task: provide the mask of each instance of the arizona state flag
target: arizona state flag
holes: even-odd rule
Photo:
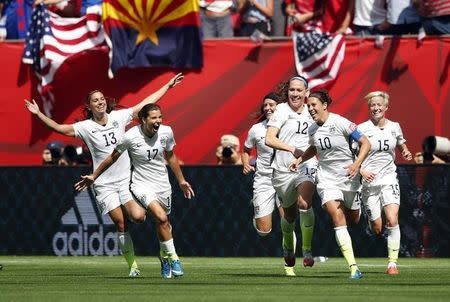
[[[106,34],[106,40],[110,49],[110,68],[109,72],[110,78],[122,67],[147,67],[151,66],[160,67],[187,68],[201,68],[203,64],[203,54],[200,24],[198,0],[103,0],[103,22]]]

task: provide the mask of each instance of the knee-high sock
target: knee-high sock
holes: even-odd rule
[[[311,251],[311,245],[314,228],[315,218],[314,212],[312,207],[307,210],[299,210],[300,214],[300,224],[302,235],[302,250],[305,251]]]
[[[399,225],[392,227],[386,227],[388,235],[387,240],[388,257],[388,261],[396,263],[398,259],[400,244],[401,233],[400,232]]]
[[[120,249],[130,269],[131,268],[137,268],[137,264],[135,260],[134,249],[133,242],[129,232],[120,232],[118,233],[119,245]]]
[[[173,261],[178,260],[179,258],[177,254],[175,249],[174,244],[173,238],[163,242],[160,242],[160,254],[162,258],[168,258]]]
[[[334,227],[336,240],[341,251],[349,266],[356,265],[356,262],[354,256],[352,245],[352,241],[347,229],[347,226],[343,226],[339,227]]]
[[[283,239],[283,249],[284,249],[295,252],[296,246],[296,238],[294,230],[295,224],[293,223],[289,223],[283,216],[281,219],[281,227]]]

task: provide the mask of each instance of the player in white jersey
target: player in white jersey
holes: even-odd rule
[[[43,114],[34,100],[30,102],[25,100],[26,107],[48,127],[57,132],[69,136],[81,138],[86,144],[90,151],[95,169],[113,150],[125,132],[125,128],[138,113],[144,105],[157,102],[168,90],[182,81],[183,75],[179,73],[158,90],[131,108],[122,110],[113,110],[114,104],[99,91],[95,90],[89,93],[86,99],[84,111],[86,116],[85,120],[72,124],[59,124]],[[124,154],[110,170],[99,179],[93,188],[95,194],[98,207],[102,214],[109,214],[117,229],[120,249],[129,267],[129,277],[135,277],[139,275],[139,270],[135,260],[133,242],[128,230],[126,216],[136,222],[143,222],[145,218],[145,210],[134,201],[129,191],[130,160],[128,156]]]
[[[351,238],[347,229],[347,225],[359,222],[360,210],[360,203],[355,197],[360,187],[359,177],[359,169],[370,148],[370,143],[366,137],[359,132],[355,124],[341,116],[327,111],[332,101],[326,91],[311,92],[307,102],[309,111],[315,122],[308,130],[311,146],[289,167],[294,170],[305,160],[318,155],[319,161],[317,176],[317,190],[322,202],[322,206],[330,216],[333,222],[337,242],[349,266],[352,279],[360,279],[362,275],[356,264],[353,251]],[[355,159],[350,147],[351,139],[359,143],[360,150],[358,155]]]
[[[269,120],[266,138],[266,144],[275,149],[272,163],[273,173],[272,183],[280,200],[285,215],[281,218],[281,227],[283,238],[283,249],[285,264],[284,268],[286,276],[295,276],[294,268],[295,264],[296,239],[294,230],[297,213],[300,209],[300,224],[302,236],[303,265],[311,267],[314,263],[311,251],[311,244],[315,220],[313,210],[311,206],[315,187],[315,174],[317,166],[317,159],[312,159],[302,164],[296,172],[289,171],[289,165],[294,158],[294,154],[298,156],[309,147],[307,130],[313,122],[305,104],[305,99],[309,93],[308,84],[305,78],[296,75],[288,81],[282,90],[281,96],[285,102],[278,105],[274,113]]]
[[[272,176],[273,170],[271,166],[271,161],[273,154],[273,149],[269,147],[265,144],[265,138],[267,130],[267,124],[268,120],[275,110],[279,100],[279,96],[273,92],[268,94],[264,97],[259,116],[260,116],[259,122],[253,125],[250,129],[246,138],[242,155],[243,173],[247,175],[252,172],[255,172],[253,186],[253,197],[252,202],[254,209],[254,213],[253,224],[258,234],[263,237],[269,234],[272,229],[272,213],[276,207],[279,210],[281,218],[284,214],[278,198],[272,184]],[[251,153],[254,148],[256,149],[256,168],[250,164],[250,157]]]
[[[359,125],[358,129],[366,135],[371,143],[371,148],[366,159],[362,164],[360,172],[363,178],[362,201],[371,225],[372,232],[378,235],[382,234],[383,230],[383,223],[381,213],[382,208],[385,214],[387,235],[388,263],[386,274],[395,275],[399,273],[396,263],[397,263],[400,244],[400,230],[398,222],[398,215],[400,203],[400,196],[399,183],[397,177],[395,161],[395,149],[399,150],[404,158],[409,161],[412,160],[412,155],[407,146],[399,123],[386,119],[385,114],[388,108],[389,96],[386,92],[378,91],[374,91],[365,96],[368,103],[369,111],[369,120]]]
[[[112,152],[98,167],[91,175],[82,176],[82,180],[74,186],[78,191],[82,191],[99,179],[104,172],[120,158],[121,154],[127,151],[131,159],[132,171],[130,182],[130,188],[134,198],[153,216],[155,223],[160,246],[161,274],[163,278],[170,278],[184,275],[181,263],[175,250],[172,234],[172,230],[168,216],[171,210],[171,186],[164,160],[166,160],[173,172],[186,198],[191,198],[195,195],[189,183],[185,180],[177,158],[173,150],[175,142],[172,130],[169,126],[162,125],[162,116],[160,107],[155,104],[147,104],[139,111],[139,117],[141,124],[132,128],[126,132],[121,141]]]

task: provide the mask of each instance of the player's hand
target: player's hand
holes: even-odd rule
[[[39,106],[37,104],[33,98],[32,102],[29,101],[29,100],[25,99],[25,105],[26,107],[31,113],[36,115],[37,114],[40,112]]]
[[[297,169],[299,165],[300,165],[302,161],[302,157],[300,157],[296,159],[291,162],[288,167],[289,171],[293,172],[297,172]]]
[[[371,171],[365,170],[360,170],[360,173],[363,178],[365,182],[369,183],[373,181],[377,174]]]
[[[95,179],[94,178],[91,173],[91,175],[85,175],[81,176],[82,180],[78,182],[74,185],[74,188],[79,192],[83,191],[94,183]]]
[[[243,167],[243,174],[246,175],[252,172],[255,172],[255,168],[252,166],[248,164],[244,164]]]
[[[179,73],[175,76],[168,82],[169,88],[172,88],[179,84],[184,79],[184,75],[181,73]]]
[[[359,167],[358,164],[354,163],[352,163],[352,164],[346,167],[347,171],[347,174],[350,179],[352,179],[357,175],[359,171]]]
[[[191,186],[187,181],[184,181],[179,184],[179,185],[183,192],[185,198],[190,199],[195,196],[194,192]]]
[[[411,153],[408,149],[406,149],[402,151],[402,155],[405,160],[411,161],[413,157]]]

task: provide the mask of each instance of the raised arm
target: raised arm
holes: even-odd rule
[[[34,99],[33,99],[31,103],[30,101],[25,99],[25,105],[27,109],[44,123],[48,128],[52,129],[52,130],[64,135],[74,137],[75,135],[75,131],[73,126],[72,125],[64,124],[59,124],[55,122],[55,121],[48,117],[40,111],[39,107],[36,103]]]
[[[160,89],[149,96],[136,105],[132,107],[133,113],[133,118],[137,118],[138,113],[141,109],[144,106],[151,103],[156,103],[161,97],[165,95],[166,92],[170,89],[174,87],[181,82],[184,78],[183,74],[182,73],[178,73],[177,75],[172,78],[163,86]]]
[[[165,153],[165,157],[169,166],[173,172],[178,182],[180,187],[184,193],[184,197],[190,199],[194,196],[195,196],[194,192],[190,184],[186,181],[182,172],[180,166],[178,159],[174,153],[173,151],[166,151]]]
[[[85,175],[81,176],[82,180],[76,183],[74,186],[77,191],[82,191],[93,184],[97,178],[113,164],[120,157],[121,153],[114,149],[111,155],[108,156],[97,168],[93,173],[89,175]]]

